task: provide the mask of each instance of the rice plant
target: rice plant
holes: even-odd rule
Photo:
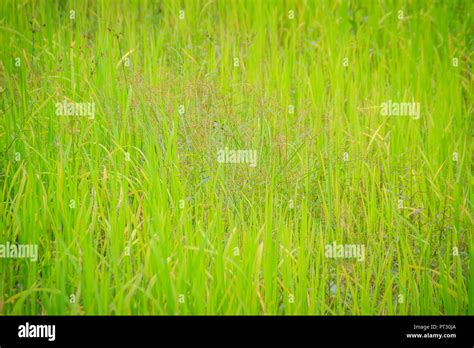
[[[27,1],[1,0],[0,13],[0,314],[5,315],[198,315],[474,315],[472,176],[472,93],[473,1],[384,0],[374,1],[324,0],[205,0],[127,1],[47,0]]]

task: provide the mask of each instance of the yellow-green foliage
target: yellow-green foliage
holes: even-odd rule
[[[307,315],[474,314],[473,239],[472,192],[472,1],[221,0],[113,1],[31,1],[1,0],[0,9],[0,244],[38,245],[38,259],[0,257],[0,314],[302,314]],[[218,151],[256,151],[256,165],[218,162]],[[327,245],[363,245],[364,258],[328,257]],[[420,109],[416,115],[399,103],[411,103]]]

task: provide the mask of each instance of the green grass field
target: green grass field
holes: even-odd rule
[[[261,315],[474,315],[472,169],[473,76],[471,71],[473,42],[473,1],[303,1],[252,0],[126,1],[27,1],[0,0],[0,245],[0,315],[228,314]],[[246,151],[236,158],[219,158],[219,152]],[[327,252],[335,244],[333,258]],[[20,256],[20,246],[28,246]]]

